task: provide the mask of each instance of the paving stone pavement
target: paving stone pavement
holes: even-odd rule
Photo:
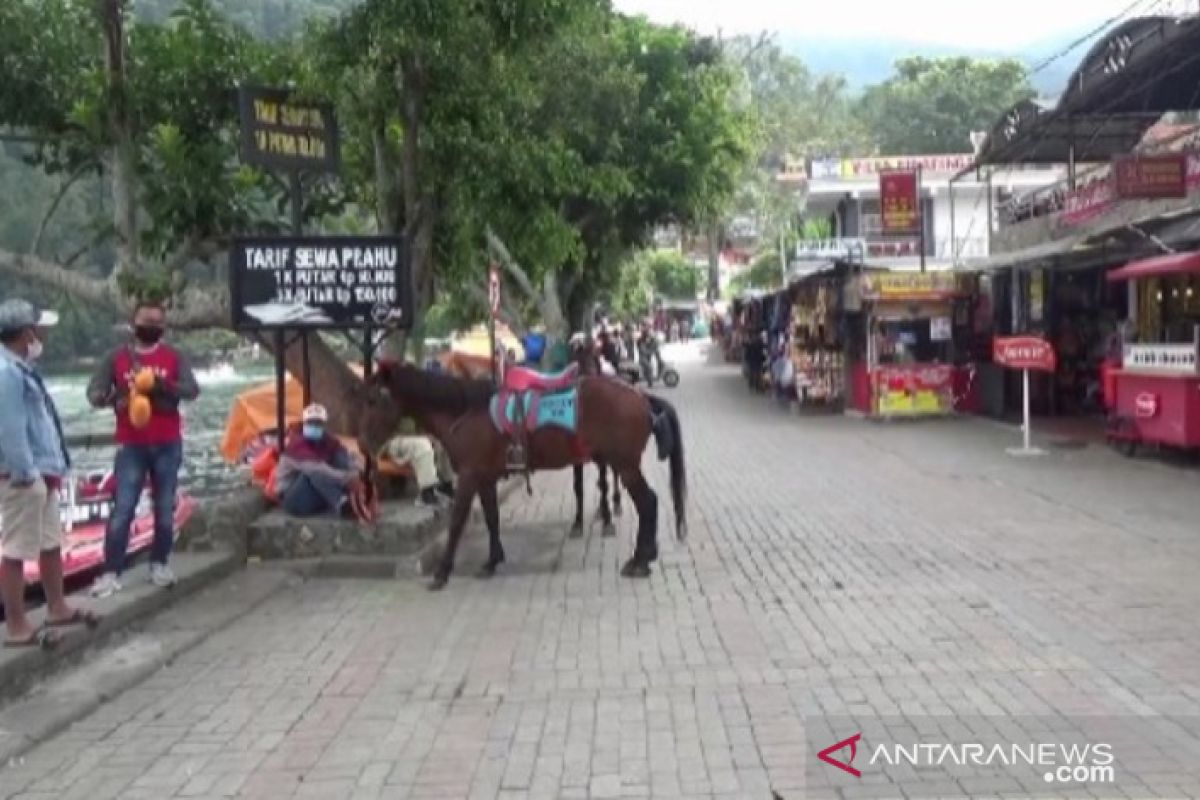
[[[1017,462],[1002,453],[1015,434],[980,421],[885,425],[845,418],[797,417],[746,391],[733,367],[690,364],[673,394],[684,424],[691,491],[689,542],[673,542],[665,466],[646,459],[661,505],[662,558],[651,581],[630,583],[616,573],[631,548],[633,517],[627,511],[616,539],[600,539],[598,525],[582,540],[563,539],[572,515],[569,474],[536,477],[534,497],[517,495],[501,520],[512,564],[490,583],[471,578],[470,553],[444,593],[428,593],[418,581],[312,581],[285,593],[0,773],[0,798],[179,798],[611,798],[615,797],[796,798],[816,794],[809,770],[832,720],[1021,717],[1059,715],[1200,719],[1200,580],[1200,474],[1088,449]],[[1010,779],[929,783],[914,775],[911,784],[870,782],[839,791],[843,797],[1050,796],[1045,789]],[[1182,797],[1195,793],[1187,775],[1160,769],[1121,796]]]

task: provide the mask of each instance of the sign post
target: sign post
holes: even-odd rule
[[[493,383],[498,385],[496,343],[496,321],[499,313],[501,302],[501,288],[499,267],[496,263],[492,263],[489,268],[488,285],[489,311],[489,344]]]
[[[1023,373],[1023,448],[1008,448],[1008,454],[1016,456],[1035,456],[1045,454],[1042,450],[1033,447],[1031,441],[1030,370],[1055,372],[1057,364],[1056,355],[1051,344],[1042,338],[1035,336],[1017,336],[1013,337],[996,337],[993,342],[993,358],[996,363],[1011,369],[1020,369]]]
[[[289,88],[239,87],[238,98],[241,137],[240,148],[242,162],[264,168],[287,173],[293,238],[303,234],[303,194],[302,171],[337,173],[340,165],[339,132],[332,104],[297,101]],[[286,325],[274,325],[275,372],[277,421],[280,449],[284,446],[286,407],[286,373],[284,358],[286,346]],[[302,381],[303,401],[306,406],[311,400],[311,387],[308,330],[302,329],[299,334],[303,372]],[[231,284],[237,284],[231,260]],[[234,302],[235,316],[240,307]]]

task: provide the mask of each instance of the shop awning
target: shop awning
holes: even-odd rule
[[[1163,255],[1137,260],[1109,272],[1106,277],[1109,282],[1193,274],[1200,274],[1200,252],[1188,252]]]

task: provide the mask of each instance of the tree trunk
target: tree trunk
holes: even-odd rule
[[[401,229],[400,213],[396,203],[398,192],[396,176],[387,142],[386,121],[382,119],[376,123],[372,134],[376,191],[376,205],[377,223],[381,234],[392,235]]]
[[[359,417],[362,399],[362,383],[353,372],[317,334],[309,334],[309,349],[313,398],[327,406],[331,416],[331,427],[348,435],[356,435],[355,420]],[[106,280],[89,276],[29,255],[0,250],[0,274],[40,284],[84,304],[110,308],[119,312],[123,310],[124,299]],[[230,327],[230,308],[228,292],[211,288],[207,291],[195,288],[176,300],[169,317],[170,326],[176,330]],[[303,350],[298,340],[286,350],[285,363],[289,373],[303,381]],[[260,339],[269,351],[273,348],[274,338],[268,332]]]
[[[717,221],[711,221],[708,227],[707,233],[708,265],[708,283],[707,298],[710,302],[720,299],[720,257],[723,234],[723,226]]]
[[[413,55],[404,59],[399,77],[404,131],[401,162],[405,231],[407,236],[411,286],[414,308],[413,329],[424,317],[423,297],[428,302],[428,278],[434,236],[435,214],[431,201],[431,193],[421,183],[422,176],[420,166],[425,85],[422,66],[418,57]],[[392,358],[403,359],[408,348],[409,336],[404,332],[398,332],[387,341],[387,349]]]
[[[569,335],[567,320],[563,310],[563,302],[560,297],[557,270],[551,270],[546,273],[543,279],[542,301],[539,305],[548,338],[558,341],[565,341]]]
[[[128,100],[125,83],[126,76],[124,14],[124,0],[100,0],[101,25],[105,39],[105,55],[107,90],[106,127],[110,142],[107,164],[112,180],[113,216],[117,265],[111,276],[114,282],[123,275],[135,274],[139,265],[139,235],[137,215],[137,179],[135,171],[135,150],[128,111]]]
[[[358,376],[317,333],[309,333],[309,346],[310,386],[312,394],[312,400],[326,406],[329,413],[329,426],[334,432],[353,437],[358,435],[358,420],[362,417],[363,399],[363,384]],[[289,373],[303,385],[304,379],[303,346],[298,339],[285,349],[285,365]],[[264,346],[273,352],[274,339],[268,334],[261,339]],[[399,413],[394,428],[399,426]]]

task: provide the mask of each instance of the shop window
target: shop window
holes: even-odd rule
[[[940,318],[916,318],[912,319],[878,320],[876,324],[876,358],[879,365],[902,365],[922,363],[938,363],[949,364],[953,362],[952,339],[947,336],[948,332],[934,329],[949,324]]]

